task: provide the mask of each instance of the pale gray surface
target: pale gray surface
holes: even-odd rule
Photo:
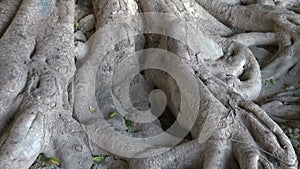
[[[78,1],[76,8],[72,1],[19,0],[13,1],[3,0],[0,4],[0,78],[0,168],[29,168],[41,152],[48,157],[60,158],[61,168],[208,168],[277,168],[297,168],[297,157],[293,148],[300,142],[289,140],[293,137],[299,138],[299,110],[299,63],[293,67],[299,57],[299,14],[274,6],[261,6],[262,1],[250,6],[229,5],[224,1],[197,0],[196,2],[183,0],[141,0],[138,4],[133,0]],[[118,98],[121,104],[127,104],[127,112],[132,112],[128,99],[140,111],[147,110],[149,106],[148,95],[156,87],[165,92],[168,110],[176,117],[182,108],[180,104],[182,97],[193,108],[200,104],[195,118],[190,114],[182,118],[181,128],[176,128],[176,132],[186,132],[186,127],[195,121],[193,128],[187,131],[192,135],[186,139],[168,136],[167,139],[146,139],[165,133],[159,120],[144,124],[133,122],[132,128],[135,133],[129,133],[126,123],[114,101]],[[143,48],[144,44],[148,47],[158,47],[162,50],[172,52],[185,63],[190,74],[181,74],[180,79],[187,79],[182,84],[162,71],[152,70],[143,71],[144,77],[138,73],[129,86],[128,96],[124,95],[124,83],[127,79],[126,73],[143,62],[131,56],[134,52]],[[139,11],[150,12],[163,12],[178,17],[168,20],[162,17],[148,16],[148,22],[160,22],[164,27],[148,29],[170,36],[154,35],[143,36],[145,23],[139,21],[139,17],[123,19]],[[74,38],[84,41],[83,37],[74,36],[74,23],[79,22],[80,28],[88,39],[85,43],[76,41],[82,48],[74,47]],[[158,61],[174,72],[182,70],[165,57]],[[93,162],[92,157],[105,154],[106,158],[100,165]],[[192,79],[196,79],[196,85],[184,90],[190,93],[180,91],[185,84],[192,84]],[[275,84],[265,84],[265,79],[277,79]],[[273,62],[264,63],[267,57],[275,55]],[[278,45],[281,49],[275,52],[273,47],[261,47]],[[281,126],[287,134],[272,120],[285,124]],[[264,110],[247,99],[254,99]],[[159,103],[156,99],[150,98],[152,105]],[[251,49],[258,62],[256,62],[248,47],[252,45]],[[118,114],[114,117],[109,117],[114,110]],[[116,29],[104,29],[105,24]],[[224,70],[225,76],[220,76],[220,70]],[[234,0],[227,3],[235,4],[239,2]],[[251,0],[243,3],[257,3]],[[158,111],[161,107],[151,108]],[[218,67],[212,63],[221,63]],[[262,92],[258,95],[262,83]],[[298,2],[290,1],[293,5]],[[126,61],[125,67],[121,63]],[[233,80],[226,77],[233,76]],[[248,83],[244,80],[253,80]],[[266,12],[270,14],[263,17]],[[296,117],[291,120],[289,116]]]

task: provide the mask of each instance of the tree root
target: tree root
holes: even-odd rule
[[[0,168],[29,168],[41,152],[48,157],[57,157],[64,168],[114,167],[119,168],[287,168],[297,169],[298,164],[297,157],[290,141],[281,129],[271,118],[275,116],[279,118],[299,115],[298,111],[292,113],[291,109],[299,109],[298,90],[279,94],[262,103],[262,108],[251,101],[257,98],[261,89],[261,79],[275,78],[298,61],[299,49],[299,29],[300,21],[296,13],[277,7],[270,1],[230,1],[230,5],[224,1],[208,1],[142,0],[138,3],[134,0],[92,0],[96,21],[96,32],[85,44],[88,50],[77,63],[77,71],[75,72],[73,37],[74,4],[70,1],[59,0],[55,1],[14,1],[11,5],[5,0],[0,3],[0,9],[9,6],[0,17],[0,75],[2,79],[0,83]],[[248,46],[267,45],[279,45],[278,50],[272,61],[266,63],[260,72],[258,63]],[[168,128],[162,127],[164,122],[157,117],[169,110],[176,119]],[[105,155],[104,162],[97,165],[92,161],[95,155]],[[272,6],[262,6],[257,3],[270,3]],[[257,31],[254,33],[245,33],[245,31]],[[265,15],[259,20],[253,19]],[[241,33],[234,36],[237,31]],[[287,111],[291,113],[282,115]]]
[[[1,122],[8,120],[12,123],[6,123],[6,127],[1,136],[0,159],[0,164],[1,168],[29,168],[39,154],[43,152],[50,156],[56,156],[61,159],[63,165],[69,168],[84,166],[91,166],[92,161],[90,152],[83,140],[87,137],[83,134],[74,134],[82,130],[79,124],[72,119],[72,104],[68,94],[68,83],[73,75],[75,66],[73,61],[72,50],[73,38],[72,38],[74,5],[72,2],[58,1],[57,3],[45,1],[23,1],[14,19],[1,39],[1,60],[6,60],[1,63],[1,74],[4,80],[1,84],[1,96],[7,99],[1,99]],[[71,148],[75,145],[81,146],[80,153],[75,156],[70,156],[79,150]],[[77,159],[80,155],[80,158],[86,157],[90,160],[82,161]],[[22,102],[13,102],[21,99]]]
[[[298,51],[299,45],[299,41],[293,42],[289,35],[280,33],[242,33],[244,34],[239,34],[229,38],[229,40],[236,41],[243,44],[247,46],[272,45],[278,45],[278,49],[275,55],[266,62],[262,63],[261,64],[261,68],[262,80],[268,80],[273,79],[278,77],[298,62],[298,56],[300,52]]]

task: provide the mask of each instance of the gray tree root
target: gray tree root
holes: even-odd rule
[[[249,5],[245,6],[228,4],[224,2],[214,1],[202,1],[198,0],[197,2],[201,5],[220,21],[231,27],[243,32],[245,31],[266,32],[283,32],[287,33],[290,37],[289,44],[279,45],[279,50],[269,64],[262,68],[262,75],[263,79],[270,79],[275,78],[286,71],[299,61],[299,44],[298,40],[300,29],[299,25],[300,25],[299,15],[292,11],[287,10],[287,9],[274,6],[264,6],[257,4]],[[253,37],[250,39],[255,39],[257,40],[256,44],[251,45],[258,45],[262,38],[260,37],[255,38]],[[284,42],[286,42],[286,36]],[[246,41],[249,41],[247,37]]]
[[[298,62],[300,51],[299,30],[300,20],[297,11],[299,3],[293,0],[277,3],[272,0],[196,0],[97,0],[77,2],[82,4],[91,2],[96,23],[89,26],[90,30],[83,33],[96,32],[85,42],[81,42],[85,47],[75,63],[74,40],[74,1],[56,0],[17,0],[13,1],[1,0],[0,6],[0,168],[30,168],[40,154],[59,159],[61,168],[117,168],[124,169],[146,168],[150,169],[167,168],[206,168],[247,168],[251,169],[264,168],[282,168],[297,169],[298,165],[297,157],[290,140],[276,122],[293,118],[299,119],[299,88],[287,91],[281,91],[266,99],[260,98],[263,81],[279,77]],[[272,57],[257,56],[253,49],[260,49]],[[94,162],[92,157],[102,155],[106,158],[100,163]],[[167,126],[163,120],[174,124]],[[251,101],[260,102],[260,106]]]
[[[234,88],[225,84],[221,81],[216,79],[215,77],[203,72],[209,72],[216,73],[209,69],[201,69],[203,68],[197,70],[202,82],[199,82],[200,93],[206,97],[201,99],[214,103],[214,106],[219,108],[208,109],[206,104],[200,104],[199,120],[197,120],[191,133],[195,138],[200,137],[198,134],[203,126],[203,119],[208,117],[204,115],[213,114],[213,111],[219,111],[220,115],[224,114],[216,130],[207,142],[209,144],[204,157],[204,163],[200,165],[204,168],[225,168],[227,160],[233,158],[229,156],[231,155],[234,157],[241,168],[259,168],[257,167],[272,168],[276,166],[265,155],[265,154],[273,156],[277,160],[281,167],[294,168],[297,166],[297,160],[290,142],[278,125],[273,122],[262,109],[250,102],[244,101],[244,99],[240,100],[241,96],[235,96]],[[173,90],[166,93],[173,93],[167,96],[168,100],[177,101],[177,104],[171,104],[174,105],[178,105],[179,103],[178,99],[173,98],[176,94],[176,87],[170,87],[177,83],[167,77],[167,75],[159,71],[150,71],[147,75],[147,77],[153,80],[155,85],[159,88],[167,90]],[[187,57],[185,52],[179,50],[184,50],[184,48],[177,48],[176,54],[184,60],[189,60],[189,58],[193,58],[196,56],[191,56]],[[170,40],[166,43],[181,43],[176,41]],[[176,107],[168,107],[172,110],[176,110]],[[167,46],[174,46],[173,44],[167,44]],[[256,71],[259,71],[258,66],[256,66]],[[155,4],[148,1],[148,4]],[[219,64],[225,67],[226,64]],[[253,55],[251,60],[255,60]],[[201,91],[206,89],[210,89],[207,91]],[[210,96],[210,91],[214,95]],[[218,102],[222,104],[216,106]],[[263,133],[268,133],[268,135],[264,135]],[[150,164],[154,162],[148,161]],[[175,46],[182,46],[180,44]],[[225,71],[226,73],[231,71]],[[219,153],[223,151],[225,153]],[[258,81],[257,79],[254,83]],[[223,140],[228,140],[227,142]]]
[[[37,1],[22,1],[17,13],[0,40],[1,52],[1,78],[0,88],[1,92],[0,113],[1,125],[0,168],[29,168],[40,153],[44,153],[48,156],[55,156],[61,159],[61,163],[67,168],[74,168],[90,166],[92,162],[89,148],[87,147],[86,136],[82,131],[81,125],[72,118],[72,102],[71,97],[68,92],[68,86],[75,70],[74,61],[72,53],[73,47],[73,22],[74,4],[70,1]],[[14,1],[8,9],[10,13],[7,19],[11,19],[10,18],[16,8],[18,1]],[[78,161],[79,157],[86,160]],[[6,0],[2,3],[6,4]],[[3,128],[4,123],[6,127]]]
[[[276,122],[283,123],[289,120],[292,121],[288,123],[289,125],[295,127],[299,127],[300,113],[299,98],[300,100],[300,90],[298,89],[294,89],[296,90],[284,91],[280,92],[274,95],[273,97],[266,99],[262,102],[261,103],[263,108]]]

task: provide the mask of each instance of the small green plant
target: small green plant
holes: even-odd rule
[[[60,165],[60,160],[58,158],[54,157],[52,158],[51,159],[50,157],[49,162],[56,165]]]
[[[276,84],[276,80],[275,79],[271,79],[270,82],[272,85]]]
[[[89,110],[91,113],[95,113],[96,112],[96,108],[92,107],[94,106],[89,105]]]
[[[43,155],[45,154],[41,154],[38,159],[39,159],[42,164],[42,166],[46,166],[48,164],[60,165],[60,160],[58,158],[54,157],[48,158],[45,156]]]
[[[126,125],[128,129],[127,132],[130,133],[134,133],[134,131],[132,127],[133,127],[133,122],[129,117],[125,117],[124,119],[125,121],[125,125]]]
[[[277,83],[278,79],[269,79],[271,80],[266,80],[265,83],[265,85],[270,84],[275,85]]]
[[[80,27],[79,21],[78,23],[77,21],[74,25],[76,29],[79,29]]]
[[[42,166],[46,166],[47,162],[48,162],[48,158],[43,155],[40,155],[39,160],[41,161],[42,165]]]
[[[105,158],[105,156],[101,155],[102,156],[97,156],[93,157],[93,161],[97,163],[98,163],[102,162]]]
[[[128,128],[127,132],[130,133],[134,133],[135,132],[131,127],[129,128]]]
[[[110,118],[112,118],[116,116],[118,114],[116,112],[112,112],[110,115]]]

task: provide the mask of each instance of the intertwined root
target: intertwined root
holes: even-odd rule
[[[261,89],[261,75],[263,80],[276,77],[295,64],[298,60],[300,43],[298,39],[300,22],[296,8],[291,12],[273,5],[272,1],[254,1],[242,2],[252,4],[258,2],[274,6],[250,5],[246,6],[238,5],[239,1],[231,1],[231,5],[224,1],[184,0],[180,1],[170,0],[161,1],[155,0],[142,0],[137,3],[133,0],[93,1],[97,32],[86,43],[90,52],[85,54],[76,72],[74,83],[72,79],[75,71],[75,65],[73,59],[73,22],[74,6],[73,2],[60,0],[52,1],[11,1],[4,0],[0,1],[0,78],[0,168],[29,168],[41,152],[50,157],[58,157],[63,168],[90,168],[93,164],[92,157],[96,155],[107,155],[106,161],[99,165],[105,167],[130,168],[274,168],[297,168],[297,159],[290,141],[277,124],[273,122],[266,112],[275,119],[299,116],[299,98],[299,89],[279,94],[262,103],[263,110],[248,99],[256,99]],[[135,58],[130,60],[133,53],[144,45],[144,38],[137,39],[143,27],[157,19],[163,26],[165,35],[155,35],[158,39],[151,39],[155,29],[146,36],[147,47],[158,47],[166,52],[161,55],[166,56],[168,52],[175,54],[188,66],[184,75],[177,72],[181,80],[185,79],[183,84],[194,84],[182,89],[180,83],[163,71],[146,70],[130,83],[130,89],[124,89],[124,83],[128,82],[127,71],[139,66],[144,62]],[[122,112],[117,111],[116,99],[125,104],[125,111],[130,114],[134,108],[146,109],[150,108],[155,112],[165,107],[150,107],[161,101],[165,103],[166,99],[155,100],[156,95],[167,97],[167,109],[176,117],[183,108],[179,106],[182,100],[191,106],[197,107],[197,117],[187,113],[178,123],[180,127],[175,129],[190,132],[191,136],[186,139],[180,134],[163,131],[161,121],[155,120],[145,124],[137,122],[130,126],[130,120],[122,116]],[[247,46],[274,45],[280,46],[273,59],[259,70],[259,64]],[[159,17],[147,16],[144,22],[140,22],[143,16],[120,21],[120,19],[139,12],[163,12],[175,17],[169,20]],[[169,63],[175,63],[163,57],[158,63],[165,63],[174,70],[175,66]],[[157,141],[156,136],[164,132],[169,134],[167,138]],[[165,91],[165,96],[158,92],[151,93],[153,86]],[[243,32],[233,37],[236,30]],[[128,98],[136,104],[127,104]],[[243,31],[260,31],[255,33],[247,33]],[[290,6],[281,2],[280,6]],[[145,83],[139,86],[135,82]],[[116,112],[116,117],[109,117]],[[284,2],[296,3],[292,0]],[[184,129],[192,124],[192,128]],[[147,140],[142,137],[154,138]],[[189,80],[185,75],[191,75]]]
[[[294,41],[292,36],[286,33],[272,33],[243,33],[235,35],[229,38],[229,40],[238,42],[243,44],[247,46],[264,46],[262,45],[269,46],[278,46],[278,50],[274,53],[272,57],[266,57],[257,55],[255,56],[259,62],[261,70],[262,81],[277,78],[293,66],[298,62],[299,48],[299,40]]]
[[[292,89],[274,94],[274,96],[266,99],[261,103],[263,108],[271,117],[273,119],[277,122],[282,123],[284,123],[290,120],[293,120],[287,124],[294,127],[299,127],[300,112],[299,99],[300,92],[299,89]]]
[[[69,83],[73,75],[75,66],[74,66],[72,53],[74,4],[70,1],[42,1],[35,0],[31,1],[1,1],[0,5],[1,9],[7,6],[1,15],[0,28],[1,37],[0,44],[1,49],[0,56],[1,64],[0,73],[1,77],[0,88],[0,120],[1,124],[0,159],[0,168],[29,168],[40,153],[44,153],[48,156],[55,156],[61,159],[62,163],[68,168],[81,167],[91,165],[92,161],[82,162],[75,159],[81,151],[81,157],[92,157],[86,145],[88,144],[83,141],[86,137],[82,132],[80,125],[72,118],[72,103]],[[74,149],[73,146],[82,147]]]
[[[245,100],[240,96],[230,92],[229,95],[219,94],[221,92],[214,90],[218,88],[227,88],[225,83],[204,72],[199,74],[201,79],[208,87],[215,97],[209,96],[209,93],[201,92],[206,95],[206,98],[216,99],[222,102],[225,107],[227,107],[227,111],[223,113],[222,118],[218,124],[217,128],[209,139],[203,144],[199,144],[195,138],[195,140],[180,144],[169,151],[161,155],[142,159],[134,159],[130,161],[130,166],[136,166],[150,168],[154,166],[160,168],[177,166],[173,168],[188,167],[192,168],[196,166],[203,168],[224,168],[228,167],[235,168],[241,167],[242,168],[278,168],[297,168],[297,159],[292,146],[288,138],[277,124],[273,122],[271,118],[259,107],[253,103]],[[194,156],[190,157],[188,153],[192,153],[190,148],[197,144],[199,145],[198,152],[194,154],[200,158],[197,164],[194,160],[189,167],[186,162],[186,157],[194,159]],[[164,84],[170,85],[172,83],[160,83],[165,79],[164,76],[152,75],[157,80],[156,85],[159,87],[164,88]],[[162,157],[163,158],[173,159],[168,162],[161,162]],[[198,120],[194,126],[202,126],[198,124]],[[205,85],[200,88],[207,88]],[[181,150],[180,147],[186,147]],[[181,157],[180,154],[186,154]],[[211,102],[211,100],[207,100],[207,102]],[[207,107],[208,106],[202,105],[201,106]]]
[[[219,80],[220,76],[213,76],[220,74],[221,70],[236,70],[231,67],[239,67],[238,71],[231,73],[239,78],[242,72],[246,74],[256,73],[260,74],[258,65],[251,52],[244,45],[234,44],[233,48],[235,52],[232,58],[226,56],[215,61],[213,60],[208,61],[204,60],[204,65],[200,65],[200,69],[195,69],[201,80],[199,90],[206,102],[201,102],[200,110],[198,119],[195,125],[198,128],[191,131],[195,139],[201,136],[201,129],[205,120],[204,119],[209,117],[204,115],[214,114],[222,117],[215,131],[207,142],[205,156],[202,156],[204,162],[198,165],[205,168],[223,168],[229,165],[237,167],[248,168],[271,168],[278,165],[282,167],[293,168],[297,168],[297,160],[292,146],[289,140],[279,127],[268,117],[266,113],[253,103],[244,101],[242,97],[235,94],[237,84],[230,86],[225,79]],[[146,77],[151,78],[156,86],[161,89],[171,90],[166,93],[174,93],[171,95],[167,95],[168,100],[177,100],[171,97],[177,92],[176,87],[172,87],[175,82],[159,71],[151,71]],[[192,61],[193,56],[185,56],[193,52],[187,52],[188,50],[181,42],[170,40],[160,42],[174,43],[165,46],[180,46],[175,50],[171,50],[184,60],[188,60]],[[261,86],[260,77],[252,82],[258,84],[256,85]],[[147,166],[155,162],[151,161],[143,165]],[[214,108],[207,106],[214,102]],[[256,98],[260,91],[260,87],[258,87]],[[246,91],[239,90],[242,95]],[[247,77],[250,78],[255,78],[255,75]],[[248,68],[244,71],[244,64]],[[232,159],[236,160],[238,164],[234,163]],[[218,66],[217,62],[222,62]],[[219,114],[214,112],[219,110]],[[248,80],[246,76],[245,83]],[[223,71],[227,73],[231,71]],[[253,94],[250,90],[249,93]],[[222,103],[221,105],[216,103]]]
[[[292,146],[288,138],[277,124],[258,106],[250,101],[246,101],[239,96],[233,93],[227,95],[219,94],[220,89],[216,91],[217,88],[226,88],[225,84],[214,77],[206,73],[202,73],[202,75],[200,74],[201,79],[205,81],[211,92],[230,109],[229,114],[226,119],[230,122],[231,128],[233,130],[227,139],[231,141],[233,146],[233,151],[241,166],[257,166],[262,165],[266,166],[279,165],[274,162],[274,158],[281,167],[293,168],[297,168],[297,159]],[[246,163],[242,161],[247,159],[250,153],[253,164],[248,161]],[[226,99],[230,99],[227,104]],[[221,131],[219,128],[216,132]],[[213,87],[218,86],[220,87]]]
[[[225,56],[217,60],[209,60],[204,62],[204,63],[208,70],[221,79],[229,86],[235,89],[237,93],[241,93],[246,99],[255,100],[259,95],[261,91],[261,78],[259,66],[254,56],[250,50],[246,47],[240,44],[234,43],[230,47],[231,51],[228,51]]]

